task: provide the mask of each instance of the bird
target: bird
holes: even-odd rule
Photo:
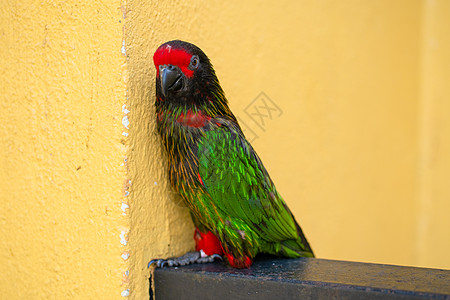
[[[156,70],[155,91],[156,126],[168,163],[168,175],[171,186],[176,190],[189,210],[195,227],[194,238],[196,245],[196,250],[178,258],[152,260],[148,265],[155,264],[160,267],[165,265],[176,266],[192,263],[212,262],[218,258],[222,259],[234,268],[249,268],[257,254],[262,253],[290,258],[307,257],[315,256],[301,228],[275,186],[261,160],[245,136],[236,118],[228,106],[228,102],[211,62],[207,56],[200,48],[189,42],[178,40],[173,40],[160,45],[154,53],[153,59]]]

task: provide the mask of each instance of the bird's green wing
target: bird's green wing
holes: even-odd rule
[[[289,210],[281,197],[277,192],[274,185],[262,163],[250,144],[245,138],[237,124],[232,121],[220,119],[212,129],[205,132],[200,141],[198,148],[199,174],[207,191],[210,195],[215,205],[232,219],[245,222],[251,228],[260,234],[261,238],[269,242],[275,242],[290,239],[297,239],[299,235],[298,226]]]

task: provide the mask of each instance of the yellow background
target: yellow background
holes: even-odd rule
[[[5,299],[120,299],[129,292],[132,299],[144,299],[148,294],[146,263],[152,258],[180,255],[193,247],[193,229],[187,211],[167,184],[164,158],[154,124],[154,71],[152,56],[159,44],[172,39],[183,39],[198,45],[211,59],[234,112],[243,123],[272,178],[305,232],[318,257],[324,258],[445,268],[450,268],[450,184],[450,85],[450,2],[445,0],[347,1],[187,1],[89,1],[43,2],[30,0],[19,3],[8,1],[0,8],[1,59],[2,69],[0,117],[2,162],[0,186],[1,277],[0,288]],[[282,110],[261,128],[247,114],[254,100],[262,91]]]

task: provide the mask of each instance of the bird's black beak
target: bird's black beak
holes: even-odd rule
[[[159,68],[161,84],[161,89],[164,97],[166,97],[167,96],[169,91],[175,91],[180,90],[183,86],[183,81],[184,77],[182,72],[179,67],[171,65],[161,65]]]

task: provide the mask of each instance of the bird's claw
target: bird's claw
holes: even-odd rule
[[[161,264],[166,260],[162,259],[155,259],[151,260],[148,264],[148,269],[151,265],[156,264],[156,267],[161,267]]]
[[[210,263],[215,261],[215,259],[222,260],[222,256],[221,256],[217,254],[214,254],[212,255],[198,258],[195,262],[196,263]]]
[[[162,268],[167,265],[167,266],[172,267],[182,266],[195,263],[208,263],[213,262],[217,259],[222,260],[221,256],[217,254],[202,257],[201,252],[195,251],[197,252],[189,252],[184,255],[177,258],[167,259],[155,259],[151,260],[148,264],[148,268],[154,264],[158,268]]]

